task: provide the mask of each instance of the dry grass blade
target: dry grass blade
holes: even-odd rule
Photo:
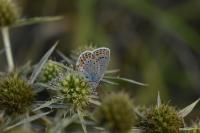
[[[53,46],[50,50],[49,48],[49,52],[48,50],[47,52],[42,58],[38,64],[33,71],[33,72],[30,78],[29,83],[33,84],[35,80],[41,71],[44,65],[48,59],[51,54],[52,54],[58,43],[57,41],[55,45],[53,45]]]

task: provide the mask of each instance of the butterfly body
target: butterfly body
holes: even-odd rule
[[[110,58],[110,50],[108,48],[102,47],[103,48],[99,48],[92,51],[86,51],[82,53],[81,54],[78,59],[76,66],[78,71],[82,73],[85,78],[91,86],[91,87],[95,89],[96,88],[103,77],[104,74],[107,68]]]

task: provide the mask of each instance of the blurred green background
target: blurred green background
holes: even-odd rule
[[[133,79],[140,82],[149,83],[148,88],[130,84],[124,84],[118,87],[110,86],[116,88],[124,89],[132,95],[137,103],[144,104],[154,104],[156,101],[157,92],[160,91],[162,99],[166,102],[179,106],[180,108],[184,107],[200,97],[200,25],[200,0],[15,0],[20,7],[22,14],[22,18],[27,18],[39,16],[52,16],[63,15],[64,19],[60,21],[38,24],[11,29],[11,39],[16,66],[21,66],[30,60],[35,64],[41,57],[52,45],[55,41],[60,40],[58,49],[63,52],[66,56],[70,56],[70,51],[82,45],[94,44],[98,46],[105,46],[111,48],[111,56],[110,69],[119,68],[121,76]],[[2,71],[5,70],[5,56],[0,56],[0,67]],[[197,106],[196,111],[200,110]],[[3,47],[1,42],[1,47]]]

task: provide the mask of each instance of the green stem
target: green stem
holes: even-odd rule
[[[6,56],[8,64],[8,70],[9,72],[13,71],[14,67],[14,63],[13,58],[11,47],[9,33],[9,28],[8,27],[4,27],[0,30],[2,31],[3,40],[6,53]]]

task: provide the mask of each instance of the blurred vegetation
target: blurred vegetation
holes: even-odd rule
[[[145,0],[127,0],[123,1],[117,0],[52,0],[36,0],[32,1],[24,0],[15,0],[21,8],[22,18],[28,18],[38,16],[43,16],[64,15],[64,20],[49,23],[37,24],[29,26],[13,28],[11,30],[11,41],[14,54],[15,62],[18,66],[22,66],[31,59],[31,62],[34,63],[38,61],[44,53],[55,41],[60,40],[59,49],[67,56],[71,54],[70,51],[82,45],[94,44],[98,46],[105,46],[111,48],[111,63],[110,68],[115,68],[120,69],[122,75],[140,82],[149,83],[148,87],[135,86],[130,84],[122,85],[117,88],[121,89],[125,89],[134,97],[136,102],[146,104],[150,104],[155,103],[155,96],[159,90],[164,100],[170,100],[174,104],[182,106],[186,105],[197,99],[200,95],[200,57],[199,53],[200,49],[200,29],[199,25],[200,19],[200,1],[198,0]],[[5,55],[0,56],[0,67],[2,71],[5,70]],[[110,88],[116,88],[116,86],[110,86]],[[1,41],[0,46],[3,47]]]

